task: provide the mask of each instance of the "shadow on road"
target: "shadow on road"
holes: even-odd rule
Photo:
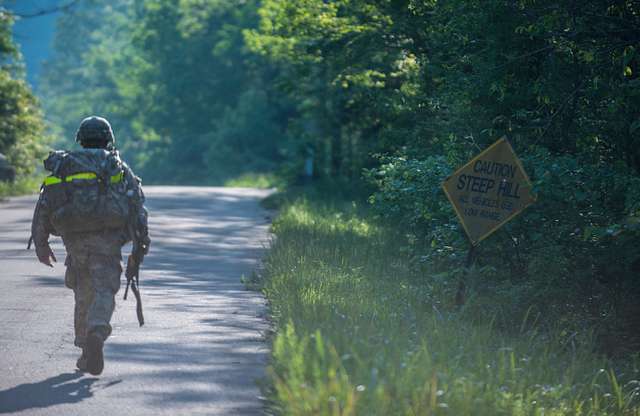
[[[83,373],[78,371],[74,373],[64,373],[39,382],[22,384],[12,388],[0,391],[0,413],[10,413],[35,408],[44,408],[60,404],[72,403],[76,403],[93,396],[91,385],[99,379],[95,378],[83,378]]]
[[[141,287],[147,321],[142,333],[126,334],[127,340],[115,338],[109,340],[105,346],[106,361],[125,382],[109,390],[109,396],[118,396],[119,392],[138,393],[119,407],[134,403],[161,414],[170,414],[175,408],[178,414],[188,414],[184,409],[208,409],[209,414],[261,414],[263,408],[255,382],[263,377],[268,350],[263,334],[268,325],[264,320],[264,302],[260,295],[246,290],[239,278],[250,275],[264,251],[267,220],[257,203],[263,193],[243,194],[222,190],[154,189],[146,195],[150,215],[151,250],[141,269]],[[98,391],[104,386],[96,378],[82,377],[82,373],[65,373],[42,381],[22,384],[0,392],[0,414],[83,402],[78,408],[87,408],[104,400]],[[5,228],[14,234],[3,236],[7,248],[0,251],[0,255],[22,260],[27,256],[35,263],[35,253],[26,251],[24,235],[28,235],[28,220],[13,220]],[[60,250],[57,276],[29,272],[29,285],[43,288],[59,286],[63,291],[64,281],[62,276],[64,252]],[[134,327],[134,301],[123,302],[121,290],[117,296],[118,307],[127,308],[128,321],[118,325]],[[123,252],[125,259],[130,249],[128,245]]]
[[[229,195],[183,191],[170,194],[148,194],[147,204],[150,212],[150,233],[152,241],[150,253],[142,267],[143,278],[142,286],[151,286],[182,290],[187,289],[195,292],[225,294],[225,291],[242,292],[244,288],[239,282],[242,274],[248,274],[263,253],[266,243],[253,244],[261,238],[254,234],[257,228],[268,223],[267,219],[259,214],[260,209],[257,205],[258,197],[240,197]]]

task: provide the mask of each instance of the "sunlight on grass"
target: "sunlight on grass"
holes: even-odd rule
[[[38,192],[40,188],[42,181],[42,177],[38,176],[28,176],[20,178],[13,182],[6,182],[0,181],[0,198],[4,197],[22,195],[30,194],[34,194]]]
[[[289,206],[281,215],[278,221],[274,225],[276,233],[280,224],[284,224],[289,227],[308,227],[318,231],[322,231],[326,233],[352,233],[359,236],[371,236],[377,232],[376,227],[355,213],[358,208],[354,205],[351,206],[352,213],[347,213],[326,207],[314,207],[307,199],[303,198],[294,205]]]
[[[513,322],[513,330],[495,329],[493,316],[482,314],[483,305],[472,303],[459,310],[443,295],[449,282],[441,276],[415,276],[398,250],[393,235],[369,223],[355,205],[337,208],[302,198],[284,208],[272,227],[277,236],[267,260],[263,290],[269,301],[277,333],[274,339],[267,392],[277,413],[294,415],[639,415],[640,371],[638,357],[621,364],[594,353],[592,340],[585,336],[567,343],[560,329],[546,332],[521,322]]]
[[[273,174],[257,173],[247,173],[238,177],[225,181],[224,186],[229,187],[242,187],[266,189],[271,188],[275,188],[282,185],[282,180]]]

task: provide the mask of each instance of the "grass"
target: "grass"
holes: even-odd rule
[[[17,179],[13,182],[8,182],[0,181],[0,198],[5,198],[5,197],[37,193],[42,182],[42,178],[39,176],[28,176],[26,177],[22,177]]]
[[[594,352],[593,342],[588,335],[568,340],[562,328],[543,330],[527,316],[507,331],[496,326],[496,316],[483,312],[483,302],[491,301],[470,293],[466,306],[459,308],[453,302],[455,283],[447,273],[421,274],[412,269],[400,250],[395,232],[373,223],[359,204],[342,201],[327,202],[317,198],[298,197],[293,200],[281,200],[282,208],[272,228],[276,236],[260,283],[269,303],[275,330],[266,391],[273,413],[287,415],[515,415],[640,415],[640,359],[634,356],[615,363]],[[493,299],[504,303],[509,299]]]
[[[247,173],[237,177],[225,181],[224,186],[231,187],[244,187],[265,189],[278,187],[282,185],[282,180],[277,175],[269,173]]]

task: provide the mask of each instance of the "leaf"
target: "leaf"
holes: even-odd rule
[[[633,59],[635,56],[635,48],[631,46],[627,46],[624,50],[623,55],[623,65],[627,66]]]
[[[535,233],[535,232],[531,234],[531,240],[535,242],[541,240],[543,238],[543,234],[541,233]]]
[[[583,58],[586,63],[592,63],[594,60],[594,53],[591,51],[587,51],[583,52]]]
[[[627,65],[624,69],[624,76],[631,77],[633,73],[631,68],[628,66]]]

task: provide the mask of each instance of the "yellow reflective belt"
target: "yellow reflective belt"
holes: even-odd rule
[[[65,182],[70,182],[74,180],[91,180],[97,178],[96,174],[92,172],[86,172],[84,173],[79,173],[68,176],[65,178]],[[47,186],[62,183],[62,179],[54,176],[50,176],[45,178],[44,182],[44,186]],[[110,181],[112,184],[121,182],[123,180],[124,174],[123,172],[118,173],[118,174],[111,176]]]
[[[118,183],[122,181],[123,180],[124,172],[121,172],[117,174],[112,176],[111,175],[110,182],[113,183]]]
[[[53,176],[48,176],[50,177],[46,177],[44,181],[44,186],[47,186],[55,184],[61,183],[61,179],[57,177]]]
[[[96,174],[92,172],[89,172],[85,173],[79,173],[72,175],[70,175],[65,178],[66,182],[70,182],[74,180],[87,180],[96,179]]]

